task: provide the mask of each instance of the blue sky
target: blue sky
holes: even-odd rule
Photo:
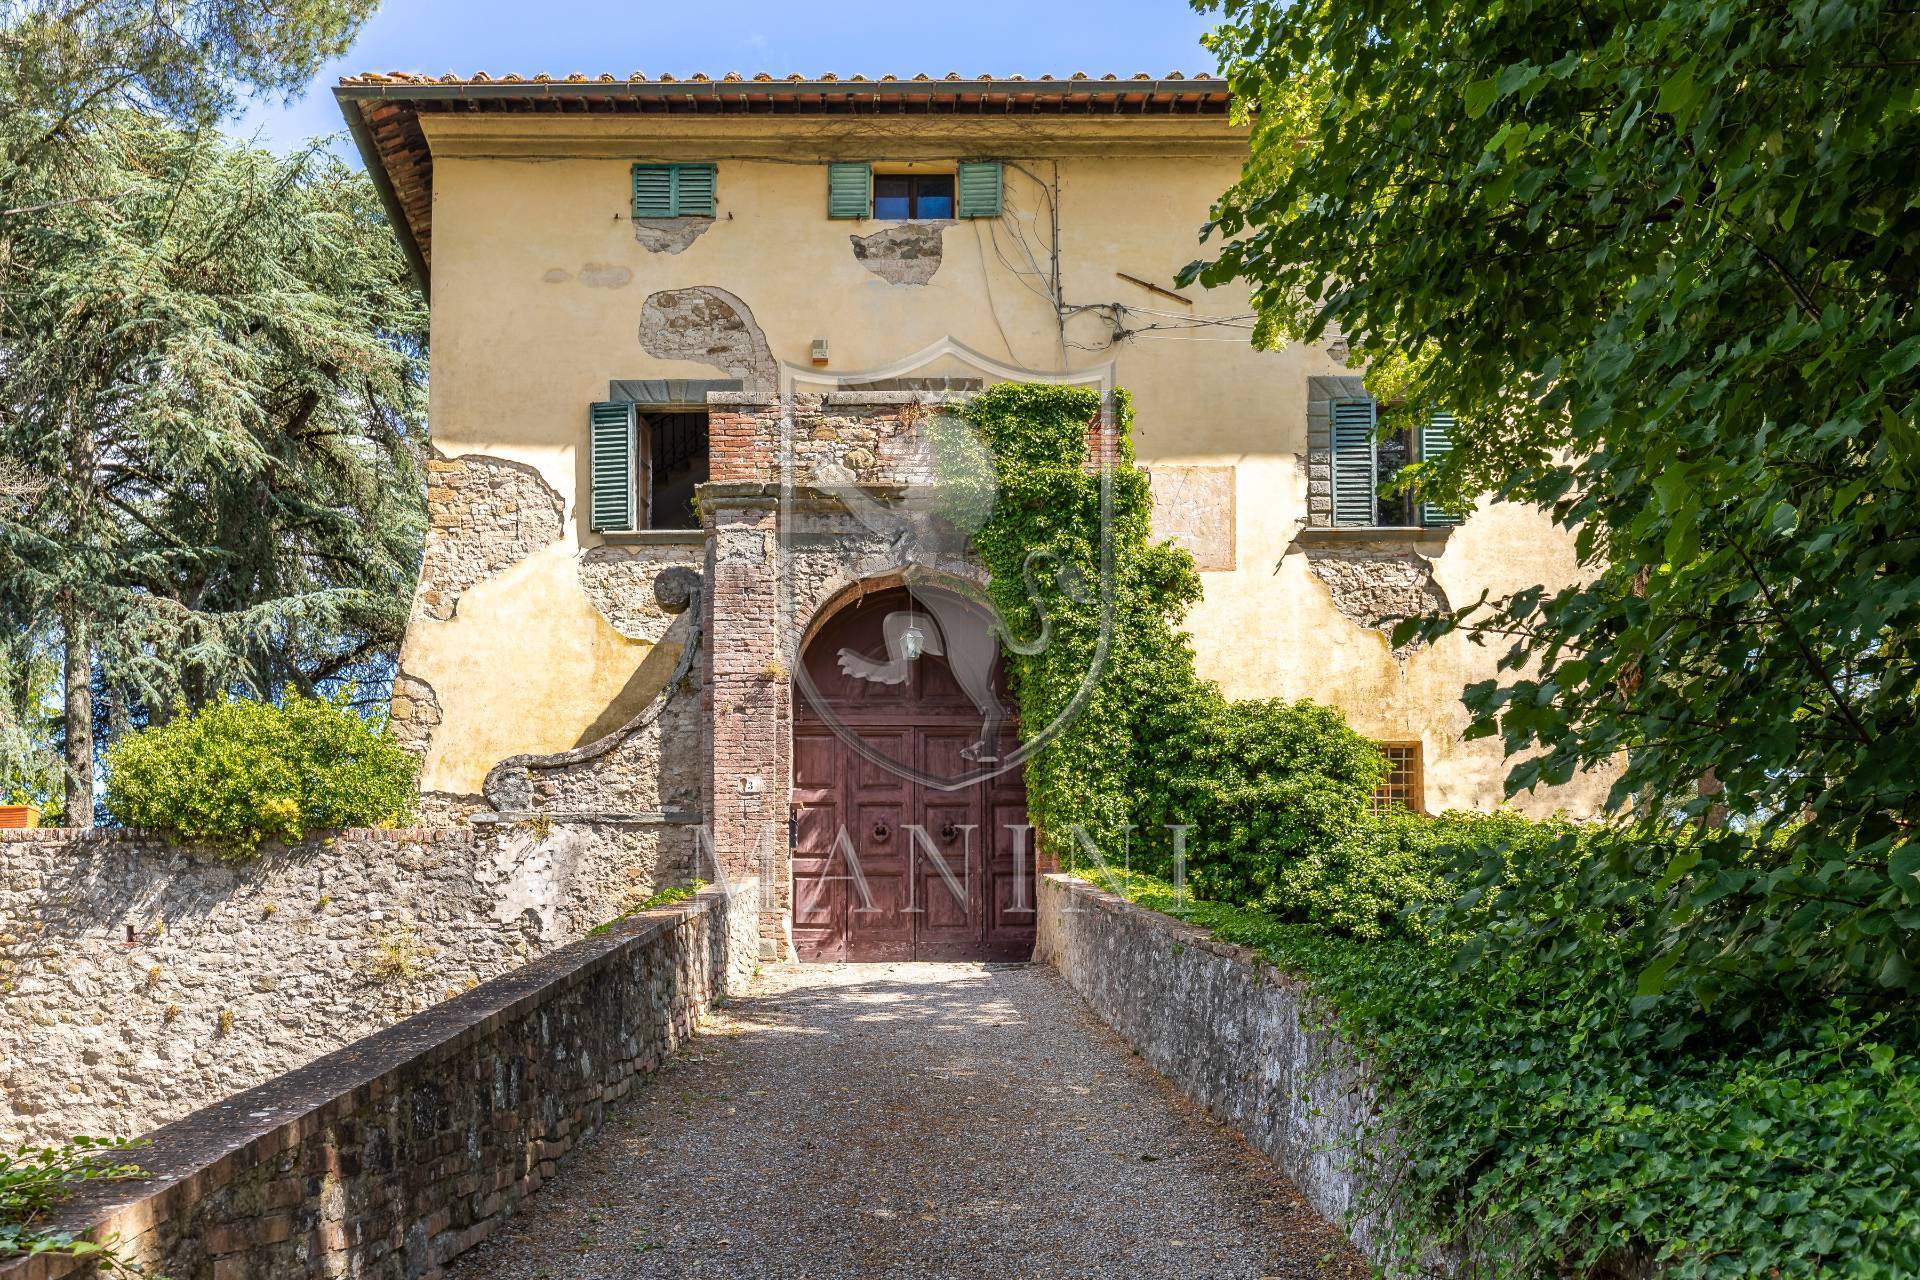
[[[363,28],[354,48],[290,103],[256,102],[231,129],[280,150],[344,128],[329,89],[340,75],[369,70],[506,74],[691,73],[857,74],[1023,74],[1204,72],[1213,66],[1198,40],[1214,15],[1198,15],[1182,0],[1051,0],[971,0],[963,4],[878,4],[828,0],[716,0],[670,5],[602,0],[388,0]]]

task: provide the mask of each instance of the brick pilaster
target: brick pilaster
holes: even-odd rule
[[[761,937],[766,958],[782,958],[789,953],[791,874],[786,822],[789,808],[791,686],[778,631],[778,512],[770,500],[719,504],[708,515],[712,552],[706,656],[711,733],[710,769],[711,819],[715,853],[730,878],[747,875],[762,880]]]

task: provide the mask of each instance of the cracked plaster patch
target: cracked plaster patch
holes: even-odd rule
[[[710,364],[743,381],[745,392],[768,396],[774,392],[776,365],[766,338],[744,302],[728,291],[711,286],[695,286],[652,293],[643,304],[638,336],[643,349],[657,358],[687,360]]]
[[[1381,545],[1366,547],[1308,547],[1306,554],[1311,571],[1329,588],[1337,611],[1359,625],[1388,635],[1403,617],[1447,611],[1452,606],[1434,577],[1429,559],[1412,550]],[[1417,640],[1394,651],[1396,656],[1404,656],[1421,645]]]
[[[677,255],[686,249],[716,222],[711,217],[685,217],[681,218],[635,219],[633,224],[636,241],[649,252]]]
[[[944,230],[953,222],[924,222],[889,228],[866,236],[853,235],[849,236],[855,258],[873,274],[895,285],[920,286],[929,283],[942,264]]]

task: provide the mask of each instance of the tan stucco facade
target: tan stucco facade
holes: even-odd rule
[[[1176,286],[1177,269],[1206,252],[1198,237],[1212,200],[1237,177],[1244,136],[1223,117],[675,117],[442,113],[421,117],[433,160],[431,424],[436,451],[451,467],[477,456],[523,466],[521,484],[559,515],[549,542],[460,585],[457,599],[417,605],[402,664],[438,701],[422,786],[471,796],[502,757],[572,751],[665,685],[680,653],[671,614],[617,623],[589,591],[587,554],[607,540],[587,531],[586,412],[614,379],[735,378],[778,394],[816,378],[898,368],[911,355],[952,341],[1005,369],[1102,378],[1134,395],[1136,453],[1162,491],[1205,509],[1166,510],[1167,523],[1200,530],[1205,598],[1188,619],[1203,671],[1231,695],[1312,698],[1341,708],[1360,731],[1381,741],[1421,743],[1426,807],[1486,808],[1500,802],[1505,765],[1496,741],[1462,742],[1461,687],[1491,674],[1497,651],[1453,639],[1396,654],[1359,604],[1337,595],[1372,553],[1353,539],[1307,539],[1309,379],[1354,375],[1326,348],[1251,349],[1244,290]],[[951,221],[932,233],[938,264],[887,274],[851,243],[901,225],[827,217],[824,161],[859,158],[884,171],[982,156],[1006,161],[1002,216]],[[1563,584],[1579,573],[1568,540],[1535,511],[1493,505],[1448,532],[1387,539],[1378,546],[1426,595],[1456,603],[1537,583]],[[647,160],[715,162],[718,215],[689,238],[638,235],[630,207],[630,166]],[[649,338],[649,299],[703,289],[738,303],[750,332],[710,362]],[[1515,802],[1530,812],[1594,813],[1605,785],[1590,778]],[[688,563],[699,556],[697,533],[613,539],[641,546],[679,544]],[[1349,557],[1346,579],[1317,567],[1316,547]],[[927,373],[968,373],[964,358],[945,355]],[[831,352],[824,367],[810,359],[819,339]]]

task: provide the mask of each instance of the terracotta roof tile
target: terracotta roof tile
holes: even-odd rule
[[[786,81],[794,83],[823,82],[897,83],[903,78],[893,73],[872,77],[859,73],[844,77],[830,71],[811,77],[797,72],[781,76],[763,70],[749,75],[730,71],[718,77],[698,71],[679,78],[667,73],[651,79],[643,72],[635,71],[622,78],[609,73],[535,73],[529,76],[511,72],[496,77],[483,70],[464,76],[451,72],[438,76],[396,70],[384,72],[371,71],[342,77],[339,83],[342,87],[415,84],[565,83],[734,83]],[[1063,77],[1043,73],[1039,82],[1078,81],[1155,80],[1148,72],[1136,72],[1124,77],[1112,72],[1096,75],[1078,70]],[[1029,82],[1027,77],[1017,74],[1000,77],[986,72],[970,77],[952,70],[937,78],[944,81]],[[1207,81],[1213,78],[1203,73],[1191,76],[1176,69],[1156,78],[1165,81]],[[937,77],[923,72],[906,78],[918,82],[932,81]]]

